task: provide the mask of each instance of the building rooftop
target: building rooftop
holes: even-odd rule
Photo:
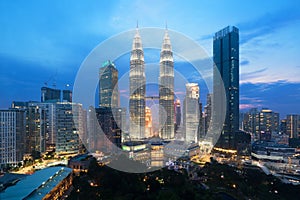
[[[41,199],[47,194],[59,183],[71,173],[72,173],[72,169],[64,167],[50,167],[36,172],[32,175],[28,176],[24,179],[20,181],[15,185],[8,188],[4,191],[0,193],[0,199],[11,200],[21,199],[25,199],[36,200]]]

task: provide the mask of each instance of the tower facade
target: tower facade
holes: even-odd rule
[[[108,61],[104,63],[100,69],[99,76],[99,106],[102,107],[111,107],[109,108],[115,107],[119,107],[119,101],[118,80],[118,71],[115,66],[111,61]]]
[[[216,108],[217,105],[221,98],[226,102],[226,111],[225,120],[222,132],[217,145],[223,148],[236,148],[234,136],[239,129],[239,32],[238,28],[229,26],[216,33],[213,40],[213,59],[215,67],[214,74],[214,93],[213,98],[214,106],[216,111],[225,109],[223,108]],[[222,84],[224,84],[225,94],[225,100],[222,96],[220,90]],[[215,77],[218,70],[223,81],[223,83]]]
[[[130,138],[134,140],[138,140],[145,137],[145,107],[146,109],[145,103],[146,81],[144,63],[144,55],[141,38],[137,27],[133,42],[130,60],[130,71],[129,75],[130,95],[129,105],[130,119]]]
[[[170,40],[167,29],[164,36],[162,47],[160,55],[160,62],[159,85],[159,112],[160,134],[161,139],[170,139],[174,138],[174,65],[172,49]]]
[[[184,113],[183,117],[184,123],[185,141],[188,142],[197,142],[199,138],[198,137],[200,121],[200,116],[199,97],[200,99],[199,87],[197,83],[187,83],[186,86],[186,96],[184,102]]]
[[[23,160],[23,156],[25,152],[25,135],[26,119],[25,110],[20,110],[12,109],[10,110],[0,110],[0,124],[1,122],[0,131],[0,169],[9,165],[15,165]]]

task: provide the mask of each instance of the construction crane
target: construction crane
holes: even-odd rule
[[[44,84],[47,88],[48,87],[48,83],[53,80],[53,82],[52,87],[56,88],[56,84],[55,80],[57,76],[57,69],[55,73],[55,74],[51,76],[50,77],[47,81],[44,82]]]

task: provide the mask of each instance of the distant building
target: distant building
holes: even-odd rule
[[[279,113],[277,113],[269,109],[265,108],[259,111],[259,110],[255,108],[251,108],[247,113],[245,113],[243,121],[244,131],[245,131],[252,134],[254,140],[270,140],[272,136],[272,133],[277,133],[280,131],[279,124]]]
[[[263,108],[260,113],[260,121],[259,128],[260,140],[270,140],[272,135],[272,133],[278,133],[279,131],[279,113],[273,112],[273,111],[269,109]]]
[[[208,130],[208,129],[210,126],[212,118],[212,96],[211,94],[207,94],[206,102],[206,106],[204,108],[204,131],[205,135],[207,134]]]
[[[37,157],[40,153],[44,153],[45,151],[49,151],[53,150],[55,143],[56,130],[55,115],[55,107],[56,103],[46,103],[34,102],[31,101],[27,102],[12,102],[12,109],[23,110],[26,115],[26,126],[25,149],[26,154],[35,154]]]
[[[68,167],[74,170],[72,171],[79,176],[80,172],[88,172],[89,167],[91,162],[93,158],[93,156],[91,155],[85,154],[81,154],[71,158],[68,162]]]
[[[234,136],[236,131],[239,131],[239,32],[238,28],[229,26],[221,30],[216,33],[213,40],[213,59],[215,68],[214,71],[213,97],[214,117],[214,123],[219,123],[217,124],[222,125],[218,116],[222,109],[220,102],[226,102],[226,112],[225,121],[223,125],[223,130],[219,139],[216,145],[219,147],[227,149],[236,149],[236,145]],[[223,97],[222,87],[224,84],[225,94]],[[217,73],[220,73],[222,80],[222,82],[218,77]]]
[[[286,132],[289,136],[291,138],[297,138],[295,139],[299,138],[300,134],[300,115],[297,115],[293,114],[295,115],[289,114],[291,115],[287,115],[286,124]]]
[[[256,108],[251,108],[249,111],[244,114],[243,125],[243,130],[247,132],[252,134],[254,140],[258,140],[259,139],[260,131],[260,111]]]
[[[174,110],[175,116],[174,114],[175,118],[175,132],[178,130],[181,124],[181,104],[179,99],[177,99],[174,104]]]
[[[152,129],[153,131],[152,126],[152,113],[150,108],[148,107],[146,107],[145,116],[145,136],[148,138],[153,136]]]
[[[286,119],[282,119],[280,122],[280,131],[281,133],[286,135],[287,133],[287,120]]]
[[[186,96],[184,101],[183,110],[183,121],[185,137],[185,141],[188,142],[197,142],[199,139],[198,135],[199,131],[200,121],[200,112],[201,112],[199,104],[200,95],[199,91],[199,87],[197,83],[187,83],[186,86]]]
[[[106,61],[102,66],[100,69],[99,76],[99,106],[102,107],[119,107],[119,100],[118,79],[118,71],[115,66],[111,61]]]
[[[61,90],[57,89],[55,89],[47,87],[42,87],[41,90],[41,102],[60,102],[61,100]]]
[[[72,102],[72,91],[70,90],[65,90],[61,91],[63,92],[63,102]]]
[[[1,169],[9,165],[16,165],[23,160],[23,156],[25,152],[25,133],[26,119],[25,112],[21,110],[16,110],[10,109],[12,110],[0,110],[0,125],[1,123],[0,130],[0,169]]]

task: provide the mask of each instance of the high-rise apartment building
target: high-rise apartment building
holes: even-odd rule
[[[300,115],[293,114],[289,114],[288,116],[287,114],[286,125],[286,130],[287,136],[288,134],[290,138],[299,138],[300,134]]]
[[[160,107],[159,112],[159,121],[161,129],[159,134],[162,139],[170,139],[174,138],[174,65],[173,54],[169,35],[167,29],[164,36],[162,47],[160,55],[160,62],[159,85],[159,103]]]
[[[137,27],[133,41],[131,54],[130,59],[129,85],[130,89],[129,111],[130,113],[130,128],[129,135],[132,140],[139,140],[145,137],[145,109],[146,107],[145,102],[146,84],[146,80],[144,64],[144,55],[141,38]]]
[[[119,107],[119,101],[118,80],[118,71],[115,66],[111,61],[106,61],[102,66],[100,69],[99,76],[99,107]]]
[[[0,130],[0,170],[8,165],[16,165],[23,160],[23,156],[25,152],[25,131],[26,123],[25,125],[26,120],[25,111],[21,110],[12,109],[8,110],[0,110],[0,125],[1,123]]]
[[[186,86],[186,96],[184,101],[183,112],[183,120],[185,137],[185,141],[188,142],[196,142],[199,140],[199,136],[200,114],[199,100],[200,98],[199,87],[197,83],[187,83]]]
[[[25,152],[29,154],[33,153],[37,156],[39,156],[38,154],[49,150],[49,151],[53,149],[55,145],[56,128],[55,117],[56,119],[55,112],[55,107],[56,103],[46,103],[34,102],[28,101],[30,102],[12,102],[12,109],[22,110],[25,112],[26,118],[26,129]]]
[[[83,114],[82,105],[77,103],[64,102],[61,102],[57,103],[55,108],[56,114],[56,126],[57,130],[56,137],[56,153],[61,154],[79,153],[80,143],[79,136],[83,135],[85,130],[84,129],[84,125]]]
[[[217,117],[219,114],[215,113],[225,109],[217,107],[222,105],[216,102],[226,102],[226,112],[225,121],[223,125],[223,129],[220,137],[216,145],[223,148],[232,149],[236,149],[236,142],[234,137],[235,133],[239,130],[239,32],[238,28],[229,26],[216,33],[213,39],[213,50],[214,72],[213,102],[214,112],[214,117],[215,123],[221,123],[215,121],[221,120]],[[222,83],[225,90],[225,95],[223,95],[222,91]],[[218,79],[217,73],[220,73],[222,80]]]
[[[279,131],[279,113],[277,113],[269,109],[265,108],[263,108],[260,113],[259,128],[259,136],[260,140],[270,140],[272,136],[272,133],[278,133]]]
[[[265,108],[261,109],[260,111],[256,108],[252,108],[246,113],[245,113],[243,121],[243,130],[249,133],[251,133],[254,140],[270,140],[272,135],[272,133],[277,133],[280,131],[279,120],[279,113],[277,113],[269,109]]]

